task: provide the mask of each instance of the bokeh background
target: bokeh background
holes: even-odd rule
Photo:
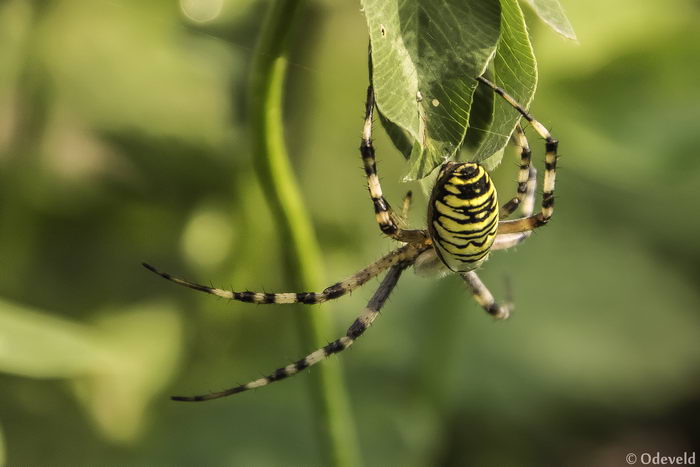
[[[168,395],[201,393],[253,379],[312,350],[298,339],[293,315],[305,311],[230,303],[169,284],[144,270],[139,263],[146,260],[170,272],[219,286],[268,291],[283,290],[289,281],[280,266],[283,244],[254,173],[244,123],[246,81],[266,1],[254,0],[72,0],[7,0],[0,2],[0,449],[8,465],[306,465],[322,463],[304,375],[251,393],[204,404],[170,403]],[[483,278],[502,298],[506,276],[512,281],[518,311],[509,322],[495,323],[476,306],[457,277],[429,281],[407,272],[374,327],[352,350],[324,364],[342,365],[366,465],[624,465],[626,452],[676,455],[700,445],[700,216],[700,133],[700,3],[694,0],[654,2],[563,1],[580,43],[563,40],[528,13],[541,79],[532,110],[561,141],[557,210],[553,222],[513,252],[494,254],[483,270]],[[329,284],[354,272],[394,247],[375,226],[357,151],[366,78],[366,27],[358,2],[310,1],[294,43],[287,92],[287,139],[295,170],[324,255],[324,276]],[[406,165],[382,134],[376,140],[385,192],[396,202],[409,187],[419,194],[410,213],[415,227],[423,226],[425,199],[419,187],[399,183]],[[342,334],[379,283],[375,280],[351,296],[320,308],[333,316],[336,330],[328,341]],[[495,174],[501,194],[515,190],[516,156],[509,152]],[[531,134],[539,164],[542,147]]]

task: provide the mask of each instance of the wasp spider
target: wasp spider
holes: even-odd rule
[[[496,191],[489,175],[480,164],[469,162],[446,162],[441,167],[429,201],[426,230],[408,230],[399,227],[401,217],[394,213],[383,195],[376,169],[375,152],[372,142],[372,122],[375,103],[372,86],[368,87],[364,125],[360,149],[370,195],[374,208],[376,221],[384,234],[402,243],[400,247],[348,278],[332,285],[321,292],[265,293],[247,291],[235,292],[201,285],[177,278],[144,264],[149,270],[180,285],[228,299],[259,304],[317,304],[346,295],[387,270],[387,274],[361,314],[351,325],[344,336],[265,377],[218,392],[187,397],[174,396],[177,401],[203,401],[222,397],[261,387],[296,374],[328,357],[349,348],[372,324],[405,269],[412,265],[419,272],[441,267],[461,275],[479,305],[495,318],[504,319],[510,315],[512,304],[498,304],[474,271],[488,258],[490,252],[509,248],[525,240],[535,228],[545,225],[552,216],[558,143],[544,126],[536,120],[506,92],[483,77],[478,77],[478,81],[490,87],[520,113],[546,142],[545,169],[541,210],[533,215],[536,180],[536,171],[531,165],[531,152],[522,128],[518,125],[512,137],[520,153],[520,165],[516,195],[499,209]],[[513,220],[503,220],[519,208],[524,216]],[[404,216],[410,201],[410,191],[403,204]]]

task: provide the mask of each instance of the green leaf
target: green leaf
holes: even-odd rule
[[[48,313],[36,310],[0,299],[0,371],[25,377],[40,378],[55,378],[80,376],[100,367],[104,360],[104,352],[100,342],[96,339],[88,326],[60,318]]]
[[[483,140],[488,133],[488,130],[492,124],[494,117],[494,98],[496,97],[493,90],[485,84],[479,82],[474,93],[472,107],[470,114],[469,125],[464,142],[464,148],[473,152],[477,150]],[[484,76],[493,81],[490,71],[488,69]]]
[[[413,147],[412,140],[406,131],[386,118],[381,112],[377,112],[382,126],[396,148],[403,154],[406,159],[410,158]]]
[[[493,73],[496,84],[505,90],[519,103],[525,108],[528,108],[534,96],[537,83],[537,71],[535,59],[522,12],[516,0],[501,0],[501,34],[493,64]],[[490,127],[471,127],[470,132],[481,132],[485,133],[472,159],[483,163],[491,170],[500,163],[502,151],[521,116],[512,106],[499,96],[493,102],[493,118]]]
[[[114,309],[104,313],[91,329],[100,342],[103,359],[101,366],[79,378],[74,378],[72,386],[76,395],[105,437],[116,442],[128,443],[137,438],[144,428],[150,404],[154,398],[163,398],[162,392],[176,371],[181,354],[182,342],[182,324],[180,316],[170,304],[161,302],[146,302],[133,305],[129,308]]]
[[[31,378],[69,378],[78,397],[105,437],[114,441],[131,442],[143,428],[148,407],[154,397],[158,397],[175,372],[182,345],[182,328],[180,316],[168,304],[147,302],[135,305],[130,309],[118,309],[104,314],[97,324],[84,324],[58,317],[53,314],[0,300],[0,371]]]
[[[529,4],[537,15],[553,30],[566,38],[576,41],[577,37],[561,5],[558,0],[524,0]]]
[[[407,180],[423,178],[445,160],[453,157],[460,147],[466,134],[474,91],[477,83],[474,78],[482,74],[493,56],[499,36],[500,22],[500,3],[494,0],[362,0],[369,30],[372,49],[373,81],[378,107],[383,116],[404,130],[414,142],[411,152]]]

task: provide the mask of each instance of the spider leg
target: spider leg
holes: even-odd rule
[[[397,240],[405,242],[421,242],[428,238],[427,232],[423,230],[406,230],[399,227],[394,218],[392,208],[384,197],[377,173],[375,153],[372,141],[372,121],[375,102],[373,88],[370,84],[367,90],[367,98],[365,108],[365,117],[360,150],[368,185],[369,192],[374,206],[376,220],[381,231],[386,235]]]
[[[425,246],[417,246],[413,244],[407,244],[393,251],[345,280],[336,283],[328,287],[321,292],[277,293],[267,293],[246,291],[240,292],[219,289],[191,282],[160,271],[148,264],[143,263],[144,267],[166,279],[189,288],[221,297],[226,299],[258,304],[290,304],[294,303],[315,304],[338,298],[356,289],[394,265],[409,258],[415,257],[420,252],[425,249]]]
[[[513,303],[497,304],[492,294],[474,271],[464,273],[460,274],[463,279],[470,289],[477,303],[488,313],[497,319],[507,319],[513,309]]]
[[[402,202],[401,219],[405,222],[409,221],[408,220],[408,216],[409,212],[412,202],[412,192],[410,189],[405,195]]]
[[[362,313],[347,330],[346,335],[311,353],[299,360],[284,367],[278,369],[269,375],[241,385],[218,392],[193,396],[173,396],[172,400],[193,402],[209,400],[223,397],[258,388],[294,375],[334,354],[341,352],[351,346],[371,325],[378,315],[380,310],[397,283],[403,270],[411,265],[415,257],[414,257],[393,265],[370,300],[367,306]]]
[[[526,137],[520,124],[518,124],[513,134],[513,141],[520,151],[520,163],[519,167],[517,191],[515,196],[501,207],[500,214],[501,220],[512,214],[522,203],[526,196],[531,164],[531,151]],[[525,215],[527,216],[531,215],[532,211]]]
[[[492,246],[491,250],[502,250],[510,248],[524,241],[532,234],[532,230],[525,230],[527,231],[520,232],[500,234],[497,235]],[[536,169],[531,166],[530,168],[528,180],[526,184],[526,189],[525,196],[521,205],[521,211],[523,216],[527,217],[531,216],[534,210],[536,181]]]
[[[545,171],[544,176],[542,205],[539,213],[518,219],[502,221],[499,223],[498,234],[522,232],[543,226],[549,221],[553,213],[558,141],[552,137],[548,130],[508,94],[501,88],[492,83],[481,75],[475,79],[490,87],[501,96],[512,106],[530,123],[533,128],[545,141]]]

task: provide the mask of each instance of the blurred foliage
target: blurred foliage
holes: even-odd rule
[[[0,340],[2,442],[8,465],[87,464],[275,465],[319,463],[304,375],[261,390],[210,403],[185,405],[169,402],[169,393],[193,394],[252,379],[311,350],[293,331],[294,311],[230,303],[167,284],[139,268],[144,259],[176,274],[221,286],[274,291],[289,284],[280,267],[280,238],[256,180],[242,123],[245,83],[263,4],[257,1],[8,0],[0,4]],[[506,323],[494,323],[476,306],[455,277],[431,281],[406,274],[374,328],[342,357],[367,465],[621,465],[626,452],[678,453],[699,445],[700,395],[700,225],[695,204],[700,195],[699,106],[700,8],[696,0],[563,2],[579,38],[576,46],[528,17],[540,78],[532,112],[562,141],[557,211],[551,224],[514,252],[495,254],[483,270],[484,279],[501,297],[503,276],[512,277],[518,312]],[[366,29],[358,3],[311,2],[295,43],[288,86],[287,136],[296,174],[322,246],[329,285],[391,249],[374,224],[357,150],[367,76]],[[379,168],[388,197],[396,201],[410,185],[398,183],[406,164],[387,138],[378,137]],[[378,281],[331,306],[338,336],[353,319]],[[515,190],[516,159],[509,148],[495,176],[501,194]],[[425,200],[418,197],[411,212],[414,226],[423,226]],[[531,135],[536,161],[541,162],[540,140]]]
[[[403,154],[409,159],[407,181],[424,178],[446,159],[451,158],[457,153],[466,134],[476,82],[464,77],[481,75],[494,55],[501,32],[501,6],[499,0],[449,0],[442,2],[362,0],[362,5],[367,21],[371,44],[372,80],[376,95],[377,107],[385,120],[401,128],[413,144],[409,154]],[[398,131],[389,127],[390,134]]]

